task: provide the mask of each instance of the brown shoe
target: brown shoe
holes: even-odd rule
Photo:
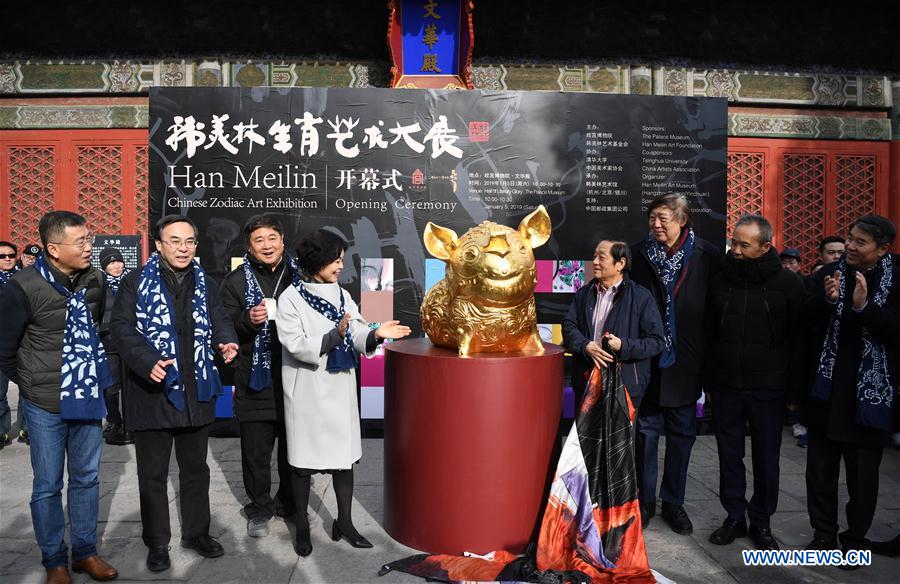
[[[46,580],[47,584],[71,584],[71,580],[68,568],[65,566],[58,566],[60,567],[49,568],[46,570],[47,574],[47,578]]]
[[[74,572],[79,573],[87,572],[95,581],[107,581],[112,580],[118,577],[118,573],[116,569],[96,555],[81,560],[73,561],[72,568]]]

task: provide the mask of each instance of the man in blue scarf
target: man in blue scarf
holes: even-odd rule
[[[0,369],[18,384],[22,397],[20,404],[28,419],[34,476],[31,508],[34,530],[49,583],[70,583],[69,554],[65,540],[66,524],[62,503],[63,469],[68,468],[67,504],[72,552],[72,569],[76,572],[88,572],[94,580],[111,580],[118,576],[117,571],[97,555],[97,528],[99,489],[98,475],[102,444],[103,392],[111,383],[107,359],[97,328],[103,313],[105,296],[102,274],[90,265],[93,238],[80,215],[66,211],[52,211],[40,219],[39,230],[44,249],[33,266],[20,270],[0,290],[0,312],[3,316],[3,325],[0,329]]]
[[[812,329],[822,331],[816,343],[815,378],[806,407],[809,440],[806,475],[809,516],[815,534],[807,549],[866,549],[869,543],[865,536],[872,522],[877,505],[879,470],[884,447],[890,443],[897,388],[900,375],[900,263],[889,250],[896,237],[896,226],[885,217],[870,215],[858,219],[850,228],[844,257],[818,271],[808,283],[807,302]],[[848,529],[838,534],[838,485],[841,458],[845,465],[849,502],[846,509]]]
[[[154,232],[156,251],[144,267],[129,274],[121,283],[113,312],[111,336],[129,373],[124,377],[125,417],[134,436],[144,543],[149,549],[146,566],[153,572],[170,568],[168,545],[171,538],[167,489],[169,462],[173,445],[178,462],[182,534],[181,545],[209,558],[224,555],[223,547],[210,536],[209,471],[207,463],[209,425],[215,420],[215,398],[223,392],[214,360],[214,353],[229,363],[237,353],[237,337],[218,300],[218,288],[194,258],[199,236],[196,226],[187,216],[171,215],[159,219]]]
[[[245,490],[249,501],[243,508],[248,520],[247,529],[250,537],[262,537],[269,533],[268,521],[276,514],[282,517],[293,517],[296,511],[291,490],[291,471],[288,462],[285,432],[283,391],[281,373],[282,350],[274,323],[276,300],[284,290],[300,280],[295,260],[286,254],[282,226],[276,217],[264,214],[251,217],[243,228],[248,250],[242,264],[225,277],[221,289],[222,305],[234,324],[241,344],[236,362],[235,383],[235,413],[240,423],[242,471]],[[271,495],[271,458],[276,439],[279,486],[274,499]]]
[[[126,429],[121,411],[121,385],[119,381],[122,375],[121,360],[117,350],[113,346],[109,353],[110,364],[112,372],[116,379],[116,384],[106,392],[105,399],[107,410],[107,424],[104,430],[104,439],[107,444],[114,445],[124,445],[133,444],[133,437],[131,431]],[[99,259],[101,268],[104,272],[105,280],[108,290],[108,310],[111,314],[113,302],[121,281],[129,271],[125,266],[124,259],[120,251],[114,247],[106,247],[100,253]],[[108,326],[101,328],[101,334],[108,333]]]
[[[665,343],[662,353],[653,359],[649,384],[638,413],[636,443],[636,457],[639,480],[641,513],[645,529],[656,512],[657,456],[661,435],[666,437],[662,482],[659,493],[663,518],[675,532],[683,535],[690,534],[693,528],[684,506],[689,460],[696,437],[696,403],[701,393],[701,378],[706,347],[704,320],[708,283],[721,268],[722,252],[712,244],[696,236],[691,225],[691,210],[686,196],[677,192],[656,197],[648,206],[649,233],[645,240],[632,246],[633,266],[632,279],[651,291],[657,303],[663,323]]]

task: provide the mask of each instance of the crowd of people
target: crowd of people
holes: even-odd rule
[[[194,222],[183,214],[161,217],[153,232],[155,251],[143,267],[129,271],[115,247],[100,251],[99,268],[92,265],[93,238],[83,217],[69,211],[52,211],[39,222],[41,246],[28,245],[20,259],[16,245],[0,240],[0,447],[10,444],[11,420],[6,395],[10,378],[20,387],[19,436],[30,442],[34,478],[30,512],[48,582],[70,582],[69,567],[101,581],[117,578],[118,571],[99,556],[97,537],[99,463],[102,443],[135,445],[147,569],[158,572],[170,569],[168,471],[172,449],[178,462],[182,546],[210,559],[226,553],[210,533],[208,439],[225,366],[233,370],[249,537],[265,537],[275,515],[296,522],[295,552],[304,557],[312,552],[308,508],[311,475],[330,473],[339,509],[331,537],[361,548],[373,547],[352,523],[353,466],[362,456],[355,373],[359,354],[372,354],[381,342],[411,334],[398,320],[371,325],[363,320],[350,294],[338,285],[348,243],[330,230],[317,230],[302,237],[293,255],[286,252],[283,227],[273,215],[254,215],[243,228],[247,248],[242,263],[218,285],[194,259],[200,235]],[[846,238],[830,237],[821,242],[819,269],[803,279],[797,250],[775,251],[771,224],[762,216],[745,216],[736,223],[726,255],[695,234],[686,197],[668,193],[649,204],[647,238],[632,245],[612,237],[599,241],[593,261],[594,279],[577,291],[562,326],[564,343],[575,360],[572,383],[580,403],[591,371],[617,366],[635,412],[633,443],[642,527],[647,529],[657,510],[675,533],[690,534],[694,527],[684,507],[689,462],[697,431],[696,403],[704,391],[713,408],[724,522],[709,538],[721,546],[748,535],[759,549],[779,548],[769,522],[778,504],[782,423],[787,412],[808,436],[807,501],[814,534],[809,549],[869,549],[895,554],[897,542],[867,541],[877,502],[879,465],[898,423],[893,391],[900,376],[900,263],[890,251],[897,228],[885,217],[870,215],[855,220]],[[838,481],[841,459],[845,464],[849,497],[846,531],[838,532]],[[750,427],[753,495],[746,499],[745,427]],[[71,554],[67,546],[62,500],[64,466],[68,469],[67,496]],[[274,450],[280,482],[273,495],[270,464]],[[666,437],[661,482],[657,460],[662,435]]]
[[[725,545],[747,535],[758,549],[779,549],[770,522],[778,503],[780,450],[785,412],[804,446],[808,426],[807,487],[808,512],[814,533],[807,550],[865,549],[897,556],[899,539],[874,543],[865,538],[877,509],[879,468],[884,450],[900,432],[894,394],[900,374],[900,260],[889,251],[896,238],[896,226],[885,217],[870,214],[854,221],[846,238],[830,235],[819,244],[820,259],[809,276],[800,274],[801,256],[797,249],[774,250],[772,225],[763,216],[747,215],[735,223],[726,255],[694,234],[688,202],[684,195],[670,194],[656,198],[648,207],[648,238],[631,246],[606,238],[598,243],[593,261],[595,279],[578,291],[562,324],[565,347],[574,355],[573,388],[580,403],[585,372],[619,363],[636,416],[635,452],[642,526],[646,529],[657,512],[657,498],[661,499],[661,516],[676,534],[691,534],[694,527],[684,507],[688,465],[696,434],[696,403],[704,391],[712,409],[719,464],[719,493],[726,520],[708,537],[712,544]],[[843,459],[849,497],[846,513],[847,529],[840,532],[838,518],[838,480]],[[744,435],[750,432],[753,490],[747,500]],[[660,435],[666,436],[661,482],[657,464]]]
[[[296,552],[303,557],[312,553],[308,515],[310,477],[317,473],[331,473],[339,507],[331,537],[365,549],[373,545],[355,529],[351,517],[353,466],[362,455],[355,375],[358,353],[371,354],[383,340],[406,337],[411,329],[393,320],[369,327],[349,293],[338,285],[347,243],[332,232],[318,229],[299,242],[296,258],[286,253],[282,226],[273,216],[254,216],[245,227],[247,251],[242,264],[218,286],[194,259],[199,236],[197,226],[184,215],[163,216],[154,228],[155,252],[141,269],[126,272],[120,251],[105,248],[100,255],[101,270],[91,265],[93,237],[82,216],[66,211],[52,211],[42,218],[39,229],[43,247],[31,269],[16,270],[12,261],[3,264],[0,310],[7,316],[0,334],[0,370],[20,387],[20,408],[28,422],[34,478],[31,505],[33,526],[49,583],[71,581],[62,498],[64,467],[68,469],[67,501],[72,569],[100,581],[115,579],[119,572],[97,554],[98,479],[104,416],[108,419],[106,437],[113,444],[135,443],[143,540],[148,549],[146,567],[155,573],[170,569],[168,471],[173,448],[179,469],[182,546],[210,559],[225,554],[222,546],[210,534],[208,430],[215,417],[215,399],[224,393],[219,369],[234,363],[236,374],[235,412],[240,422],[243,478],[249,502],[245,507],[249,537],[264,537],[268,532],[268,521],[277,514],[296,522]],[[270,460],[277,441],[280,486],[271,497]],[[4,262],[17,251],[14,245],[0,242]]]

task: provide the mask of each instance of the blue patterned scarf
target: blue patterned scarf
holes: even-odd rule
[[[105,275],[106,283],[107,285],[113,293],[114,296],[118,294],[119,287],[123,279],[130,273],[129,269],[125,268],[120,276],[113,276],[107,273]]]
[[[8,283],[11,277],[18,271],[18,267],[14,266],[12,270],[8,271],[0,270],[0,285],[4,285]]]
[[[174,314],[172,303],[160,273],[159,254],[154,252],[142,270],[138,287],[136,311],[138,332],[166,359],[175,359],[175,363],[167,369],[164,381],[167,397],[177,410],[184,411],[185,403],[182,375],[178,368],[178,337],[173,320]],[[214,363],[212,349],[212,334],[208,308],[206,278],[205,273],[195,259],[192,263],[194,275],[194,290],[192,300],[192,314],[195,325],[193,331],[194,378],[196,382],[198,401],[207,402],[214,396],[222,395],[222,385]]]
[[[695,237],[693,229],[689,228],[687,237],[683,246],[669,258],[666,252],[666,246],[649,234],[646,245],[647,253],[658,274],[665,291],[665,313],[663,319],[665,338],[665,346],[658,363],[660,368],[667,368],[673,365],[676,359],[676,347],[675,288],[683,270],[688,264],[693,253]]]
[[[115,383],[110,370],[106,353],[100,339],[89,308],[85,299],[87,287],[73,293],[56,280],[49,267],[43,253],[39,253],[34,266],[37,271],[53,288],[67,299],[65,326],[63,340],[60,392],[60,413],[63,420],[102,420],[105,415],[104,391]]]
[[[326,370],[330,372],[337,372],[356,368],[356,352],[351,339],[349,326],[342,343],[331,349],[328,354]],[[317,312],[334,322],[337,328],[345,313],[345,305],[343,290],[339,290],[341,299],[340,307],[336,308],[333,304],[309,291],[300,281],[296,286],[302,298]]]
[[[890,431],[892,420],[893,386],[888,365],[888,358],[885,346],[869,333],[868,329],[863,327],[863,348],[857,375],[857,397],[856,422],[863,426]],[[833,383],[832,377],[838,349],[841,319],[848,305],[852,306],[852,298],[848,298],[846,259],[842,257],[837,268],[842,274],[837,305],[829,323],[811,395],[815,399],[826,401],[830,399]],[[881,271],[878,288],[871,299],[878,307],[883,307],[892,289],[893,263],[890,253],[884,255],[875,268]]]
[[[254,391],[259,391],[272,387],[271,320],[267,318],[260,331],[254,339],[252,362],[249,383],[249,388]],[[264,297],[263,293],[256,277],[252,270],[249,253],[246,253],[243,260],[243,267],[245,275],[245,309],[248,310],[262,302]],[[292,257],[286,254],[284,256],[287,270],[291,281],[295,286],[301,282],[300,275],[296,260]],[[278,284],[272,294],[277,294]]]

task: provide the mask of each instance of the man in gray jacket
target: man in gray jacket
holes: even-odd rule
[[[86,228],[84,217],[67,211],[52,211],[41,219],[39,229],[44,249],[33,265],[16,273],[0,291],[0,314],[4,314],[4,326],[0,328],[0,369],[18,384],[23,397],[21,405],[28,419],[34,477],[31,509],[34,530],[49,583],[70,583],[68,550],[65,541],[65,520],[62,504],[63,468],[68,467],[67,505],[71,530],[72,567],[75,572],[87,572],[98,582],[118,577],[117,570],[100,558],[97,551],[98,475],[102,441],[103,391],[110,383],[107,360],[97,329],[103,310],[105,287],[102,274],[90,265],[93,237]]]

